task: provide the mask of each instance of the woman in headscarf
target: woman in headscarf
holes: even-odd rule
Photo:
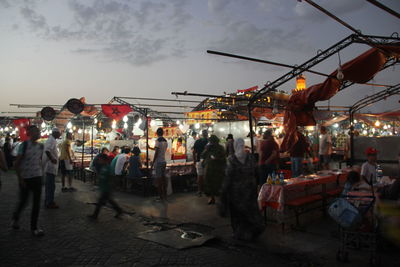
[[[234,239],[247,240],[252,240],[258,237],[264,230],[265,226],[263,222],[263,219],[259,210],[257,200],[257,187],[255,175],[256,171],[256,164],[252,155],[245,150],[245,144],[243,138],[237,138],[234,143],[235,153],[228,158],[225,178],[222,186],[221,197],[221,204],[219,208],[220,215],[224,217],[229,210],[230,213],[232,230]]]
[[[224,178],[225,167],[226,163],[226,158],[224,148],[223,146],[219,144],[219,139],[216,135],[212,135],[209,139],[209,143],[206,147],[202,155],[204,165],[205,169],[204,192],[209,198],[208,204],[215,204],[215,197],[219,196],[222,182]]]

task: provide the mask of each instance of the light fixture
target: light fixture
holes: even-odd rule
[[[180,125],[180,120],[177,120],[176,123],[178,125]]]
[[[96,117],[94,120],[95,125],[96,123],[97,125],[98,120]]]
[[[125,122],[123,127],[125,128],[123,129],[127,129],[128,127],[128,126],[127,122]]]
[[[112,129],[115,129],[116,127],[116,122],[114,119],[112,122]]]
[[[9,131],[9,127],[5,127],[5,129],[4,129],[6,132]]]
[[[155,120],[151,120],[150,123],[151,128],[152,127],[156,126],[156,121]]]
[[[356,120],[354,120],[355,125],[357,123],[359,122]]]
[[[336,122],[333,126],[334,128],[338,128],[339,126],[338,122],[337,124]]]
[[[196,123],[195,126],[196,129],[199,129],[200,128],[200,124],[198,123]]]
[[[125,115],[123,118],[123,122],[126,122],[124,123],[128,122],[128,116]]]
[[[380,122],[378,119],[375,123],[375,126],[378,127],[379,127],[381,123]]]
[[[41,128],[45,128],[46,127],[46,123],[43,121],[41,124]]]
[[[0,128],[0,132],[3,132],[5,130],[2,128]]]
[[[70,122],[68,122],[67,127],[69,129],[73,128],[72,127],[72,123]]]
[[[384,124],[383,129],[387,130],[385,129],[388,129],[388,127],[389,126],[385,125]]]
[[[208,129],[209,132],[212,132],[213,130],[212,126],[211,128],[210,126]]]
[[[82,129],[79,128],[78,130],[78,134],[82,134],[83,130],[82,132]]]

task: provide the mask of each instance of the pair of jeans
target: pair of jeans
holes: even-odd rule
[[[118,204],[113,200],[111,192],[101,192],[101,194],[97,204],[96,203],[96,208],[94,212],[93,216],[97,217],[100,211],[101,207],[107,204],[107,202],[111,204],[112,208],[118,213],[121,213],[122,211],[122,210]]]
[[[54,203],[55,182],[55,174],[47,173],[46,173],[45,192],[45,204],[46,206],[50,205]]]
[[[263,185],[266,181],[268,176],[270,175],[272,176],[275,172],[276,174],[276,164],[263,164],[259,166],[259,179],[258,183],[259,185]]]
[[[291,157],[291,165],[292,177],[297,177],[303,174],[303,157]]]
[[[33,200],[31,216],[31,229],[32,231],[37,229],[37,225],[40,209],[40,203],[42,187],[42,177],[35,177],[33,178],[24,179],[25,186],[20,186],[19,201],[17,205],[16,209],[13,215],[13,220],[18,221],[20,214],[25,207],[29,196],[31,191],[33,194]]]

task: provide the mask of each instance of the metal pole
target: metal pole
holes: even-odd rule
[[[350,119],[350,166],[353,166],[354,162],[354,127],[353,123],[354,119],[354,114],[352,109],[349,110],[350,116],[349,115]]]
[[[149,175],[149,148],[148,144],[149,138],[149,123],[147,114],[148,110],[149,109],[145,109],[146,128],[146,167],[148,175]]]
[[[248,106],[248,115],[249,119],[250,135],[251,148],[251,152],[254,156],[255,152],[254,144],[253,139],[254,141],[253,133],[254,135],[253,128],[252,114],[251,109],[251,103],[249,103]]]
[[[81,174],[82,176],[80,177],[83,177],[85,183],[84,167],[84,157],[85,141],[85,123],[84,119],[82,119],[83,125],[82,138],[83,136],[82,141],[82,151],[81,168]]]
[[[93,134],[94,126],[92,122],[91,131],[91,161],[93,161],[93,160],[94,155],[93,157],[94,150],[94,139],[93,141],[94,137],[94,132]]]
[[[375,0],[365,0],[372,4],[384,10],[394,16],[400,19],[400,14],[384,5],[381,3]]]

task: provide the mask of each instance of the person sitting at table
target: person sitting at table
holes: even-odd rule
[[[98,172],[98,160],[100,156],[101,155],[103,154],[108,155],[109,153],[109,152],[108,148],[104,147],[103,147],[100,152],[100,153],[96,155],[93,159],[90,164],[89,169],[95,172]]]
[[[376,183],[376,175],[377,159],[377,155],[378,151],[374,148],[372,147],[368,147],[365,152],[365,153],[367,157],[367,162],[363,163],[361,169],[361,178],[369,184],[372,185],[370,184]]]
[[[298,139],[297,141],[290,151],[291,161],[291,165],[292,177],[297,177],[303,174],[303,164],[304,156],[306,153],[310,156],[311,156],[309,143],[307,141],[305,137],[301,132],[297,130],[297,135]]]
[[[237,138],[234,142],[235,153],[228,158],[225,178],[223,182],[221,193],[221,201],[218,207],[219,213],[221,216],[225,217],[227,212],[230,211],[231,225],[233,232],[233,237],[237,239],[250,241],[256,238],[264,231],[265,227],[262,217],[259,211],[257,200],[257,186],[255,176],[256,168],[255,170],[256,163],[252,154],[251,154],[245,150],[245,141],[241,138]]]
[[[132,150],[132,154],[130,158],[129,157],[128,177],[128,188],[131,188],[132,190],[133,183],[133,179],[140,178],[143,176],[143,175],[140,169],[142,165],[140,158],[140,154],[141,152],[139,148],[140,147],[135,146]]]
[[[108,155],[112,161],[120,152],[120,147],[118,146],[114,146],[113,150]]]

